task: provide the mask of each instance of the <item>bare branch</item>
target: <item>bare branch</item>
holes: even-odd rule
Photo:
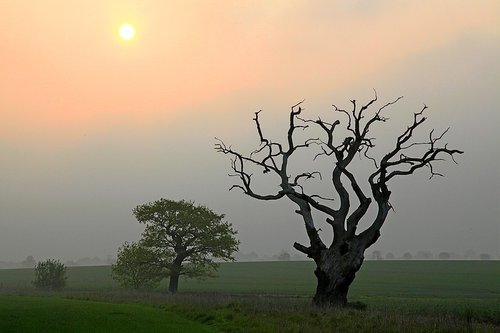
[[[324,200],[331,201],[335,201],[335,199],[331,198],[327,198],[320,195],[316,195],[318,194],[314,195],[310,195],[310,198],[318,198]]]
[[[316,171],[314,172],[305,172],[296,176],[293,183],[291,183],[292,186],[296,186],[298,183],[299,179],[304,178],[307,180],[313,178],[315,178],[315,175],[318,175],[320,180],[322,180],[322,177],[320,172]]]
[[[293,245],[294,248],[303,253],[309,256],[312,252],[310,247],[307,247],[303,245],[296,242]]]
[[[363,153],[365,157],[373,162],[375,167],[375,168],[379,169],[378,164],[375,158],[371,157],[367,154],[370,147],[366,146],[366,148]]]
[[[437,156],[441,154],[447,154],[451,156],[455,154],[463,154],[463,151],[457,150],[452,150],[445,148],[436,148],[438,149],[433,148],[425,153],[424,156],[419,159],[414,159],[419,161],[410,168],[406,170],[399,170],[393,171],[387,174],[385,178],[385,182],[386,182],[393,178],[397,176],[408,175],[413,174],[417,170],[425,166],[429,166],[430,163],[437,160]],[[399,165],[403,163],[409,159],[405,159],[395,162],[393,162],[391,166]],[[435,175],[440,175],[437,173],[433,172],[431,167],[431,173]]]
[[[367,110],[372,104],[378,100],[378,98],[376,90],[374,88],[374,98],[373,98],[366,104],[361,108],[359,114],[358,119],[362,119],[363,117],[362,115],[363,111]]]
[[[249,196],[261,200],[277,200],[285,196],[300,207],[296,212],[302,216],[310,245],[294,244],[295,248],[318,261],[325,256],[326,251],[331,251],[328,255],[344,254],[354,244],[364,250],[376,241],[380,235],[380,229],[392,207],[390,202],[391,192],[387,184],[394,178],[412,174],[421,168],[429,168],[431,178],[444,175],[435,168],[436,164],[448,156],[456,163],[455,156],[464,153],[441,143],[449,128],[437,135],[433,129],[425,140],[412,142],[414,133],[426,120],[423,114],[427,106],[414,113],[410,125],[395,139],[395,146],[380,159],[375,159],[369,150],[375,147],[375,138],[367,136],[371,128],[377,122],[385,122],[389,119],[383,115],[386,110],[401,100],[402,95],[376,109],[375,106],[378,101],[377,93],[374,89],[374,96],[365,104],[360,104],[355,100],[350,100],[352,107],[348,110],[340,109],[334,105],[334,113],[343,113],[347,118],[347,136],[337,138],[336,127],[340,124],[340,120],[326,121],[320,118],[313,120],[302,117],[302,101],[292,106],[289,116],[289,124],[286,136],[286,142],[282,144],[272,141],[264,135],[259,116],[261,111],[256,112],[254,117],[260,145],[248,156],[238,153],[218,139],[214,149],[220,152],[231,156],[232,177],[239,177],[239,183],[232,186],[231,189],[239,189]],[[289,176],[289,163],[294,152],[300,149],[309,148],[316,144],[320,152],[315,152],[314,160],[321,156],[333,156],[334,160],[331,166],[331,184],[339,197],[338,208],[331,207],[328,201],[334,200],[317,194],[310,194],[305,187],[306,181],[316,178],[322,180],[322,175],[317,171],[305,170]],[[264,173],[271,172],[278,178],[279,192],[265,195],[254,192],[252,188],[252,174],[247,171],[248,165],[262,169]],[[351,171],[350,164],[356,155],[366,158],[373,163],[375,170],[367,179],[372,193],[364,193],[357,177]],[[327,248],[318,234],[319,230],[314,225],[312,209],[328,215],[326,222],[332,227],[334,236],[332,244]],[[298,142],[295,132],[297,128],[307,133],[312,124],[317,125],[326,138],[311,138]],[[373,200],[377,205],[376,215],[367,229],[356,235],[358,225],[365,216]],[[356,207],[350,208],[353,192],[359,202]]]
[[[263,162],[257,161],[251,158],[246,157],[238,153],[233,151],[231,148],[226,146],[222,140],[215,138],[218,141],[215,146],[216,151],[226,154],[232,155],[231,162],[231,167],[234,173],[229,176],[235,176],[240,178],[242,185],[233,185],[230,190],[237,188],[241,189],[244,193],[256,199],[263,200],[277,200],[283,197],[286,193],[283,191],[281,191],[276,194],[272,195],[263,195],[255,193],[251,188],[251,180],[252,174],[247,173],[244,169],[245,162],[251,163],[260,166],[264,168],[264,170],[269,170],[269,166],[265,165]]]
[[[260,111],[255,112],[255,117],[252,119],[255,121],[257,130],[259,135],[260,141],[262,143],[267,144],[265,145],[269,144],[269,140],[265,139],[263,134],[262,131],[259,119],[259,115],[262,110],[258,110]]]
[[[393,105],[403,98],[403,96],[400,96],[394,100],[382,106],[375,114],[365,125],[362,133],[361,136],[364,137],[367,135],[372,124],[377,121],[385,122],[388,118],[384,118],[380,116],[381,112],[388,107]],[[368,106],[372,104],[372,102],[376,101],[376,97],[375,95],[375,99],[371,101],[367,104]]]
[[[323,146],[320,146],[320,150],[321,148],[322,152],[316,154],[314,158],[312,159],[315,160],[319,157],[322,156],[330,156],[335,152],[332,150],[329,152],[326,151]]]
[[[302,101],[292,106],[289,118],[289,128],[287,137],[288,141],[288,150],[285,154],[289,156],[290,155],[291,155],[296,148],[294,145],[293,139],[293,135],[295,128],[296,130],[295,120],[296,116],[300,115],[302,111],[301,105],[304,101],[303,99]]]
[[[336,112],[343,113],[347,115],[348,121],[347,129],[355,135],[356,135],[356,133],[354,129],[352,127],[352,118],[350,113],[343,109],[339,109],[336,105],[332,105],[334,108],[334,112]]]

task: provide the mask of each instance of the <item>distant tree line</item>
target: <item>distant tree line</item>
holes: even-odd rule
[[[93,257],[94,258],[86,257],[80,258],[76,260],[71,260],[64,262],[65,266],[71,267],[72,266],[89,266],[112,265],[117,259],[107,255],[107,258]],[[9,261],[0,261],[0,269],[30,268],[34,268],[37,264],[37,260],[35,260],[34,256],[30,255],[23,260],[19,262]]]
[[[380,251],[376,250],[367,255],[367,260],[458,260],[489,260],[500,259],[500,256],[495,257],[494,255],[487,253],[477,253],[472,250],[467,250],[462,254],[444,251],[438,253],[434,253],[430,251],[417,251],[416,253],[406,252],[398,254],[391,252],[383,253]],[[271,255],[260,255],[253,251],[249,252],[238,252],[234,254],[235,260],[240,262],[257,261],[302,261],[308,259],[304,256],[296,253],[292,255],[288,251],[282,250],[281,252]],[[116,259],[108,255],[106,259],[98,257],[83,257],[76,260],[70,260],[63,263],[68,267],[77,266],[90,266],[111,265],[116,262]],[[36,264],[35,258],[30,255],[20,262],[0,261],[0,269],[29,268],[34,268]]]
[[[241,262],[264,261],[300,261],[307,260],[306,256],[297,253],[291,254],[288,251],[282,250],[280,252],[270,255],[259,255],[253,251],[247,253],[245,252],[239,252],[235,254],[235,260]]]
[[[94,258],[86,257],[80,258],[76,260],[70,260],[65,262],[66,267],[67,266],[94,266],[107,265],[111,265],[115,263],[116,259],[108,255],[106,259],[105,259],[98,257],[92,257]]]
[[[390,252],[384,253],[378,250],[376,250],[366,255],[366,259],[371,260],[458,260],[490,260],[495,259],[495,256],[487,253],[482,253],[478,254],[472,250],[466,250],[463,254],[459,254],[452,252],[443,251],[438,253],[434,253],[430,251],[421,250],[414,253],[410,252],[396,253]],[[259,256],[256,252],[252,251],[247,253],[243,252],[239,252],[235,254],[236,261],[244,262],[253,261],[298,261],[307,260],[307,258],[298,254],[290,255],[289,252],[283,250],[275,255],[263,255]]]
[[[372,260],[458,260],[490,260],[496,258],[490,254],[486,253],[477,254],[472,250],[468,250],[463,253],[465,254],[459,254],[452,252],[443,251],[438,253],[434,253],[430,251],[417,251],[416,253],[412,253],[408,251],[402,254],[398,255],[391,252],[388,252],[384,254],[378,250],[376,250],[367,255],[367,259]]]

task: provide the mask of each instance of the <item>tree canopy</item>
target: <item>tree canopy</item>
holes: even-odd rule
[[[161,267],[150,264],[155,261],[155,255],[151,250],[139,243],[131,243],[125,242],[119,249],[116,263],[112,265],[112,275],[115,280],[119,281],[122,286],[127,287],[131,287],[135,289],[146,288],[152,288],[158,285],[162,278]]]
[[[148,252],[147,264],[157,268],[160,276],[170,278],[169,289],[173,293],[177,291],[178,287],[179,276],[196,277],[206,277],[213,276],[217,266],[215,259],[226,261],[234,260],[233,253],[237,251],[239,242],[235,237],[237,233],[229,222],[225,221],[223,214],[218,214],[203,205],[196,205],[192,202],[182,200],[176,201],[163,199],[137,206],[133,212],[139,223],[146,225],[140,241],[140,247]]]

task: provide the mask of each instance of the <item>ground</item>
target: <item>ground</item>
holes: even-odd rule
[[[64,291],[55,293],[38,292],[31,285],[32,271],[28,269],[12,270],[0,270],[0,332],[41,332],[45,331],[108,332],[115,328],[122,332],[164,331],[175,332],[177,326],[187,333],[191,328],[196,332],[303,332],[372,331],[389,332],[410,331],[417,332],[440,331],[478,331],[491,332],[500,331],[500,261],[367,261],[354,282],[350,296],[353,307],[342,310],[320,310],[309,306],[314,287],[313,264],[309,262],[263,262],[222,264],[217,279],[181,281],[179,295],[172,296],[159,290],[136,292],[119,289],[109,277],[109,266],[69,268],[68,288]]]

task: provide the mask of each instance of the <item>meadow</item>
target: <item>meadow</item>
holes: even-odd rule
[[[161,309],[133,304],[114,304],[87,300],[87,301],[50,297],[10,296],[0,296],[0,332],[121,332],[170,332],[205,333],[212,332],[206,325],[184,318],[172,312],[167,312]]]
[[[201,280],[180,280],[180,293],[172,296],[164,292],[165,284],[157,290],[138,292],[122,289],[110,278],[110,266],[69,267],[67,289],[54,293],[37,292],[32,285],[33,271],[29,269],[0,270],[0,331],[5,332],[24,321],[37,323],[31,327],[41,327],[49,322],[50,314],[57,314],[58,319],[53,322],[73,322],[74,313],[82,313],[80,307],[88,309],[88,323],[98,324],[105,332],[109,320],[121,322],[121,317],[134,318],[134,313],[141,313],[155,327],[126,325],[119,331],[144,332],[158,331],[175,332],[177,328],[164,326],[163,320],[202,332],[201,328],[215,332],[272,332],[409,331],[421,332],[436,331],[500,331],[500,261],[367,261],[359,272],[350,292],[350,300],[357,306],[342,310],[321,310],[310,307],[310,299],[315,289],[314,267],[312,262],[270,262],[224,263],[220,265],[217,278]],[[20,321],[19,309],[31,316]],[[94,327],[82,326],[84,331],[100,331]],[[21,330],[27,332],[40,332],[28,328]]]

